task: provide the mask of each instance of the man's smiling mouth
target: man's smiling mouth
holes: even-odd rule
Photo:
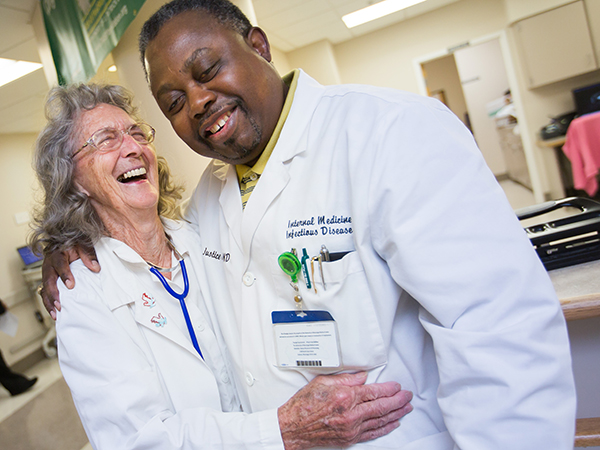
[[[136,169],[131,170],[124,173],[117,178],[117,182],[118,181],[122,183],[126,183],[148,178],[146,176],[147,172],[145,168],[141,167]]]
[[[210,128],[206,130],[207,136],[209,136],[213,135],[217,133],[226,125],[230,118],[232,113],[232,111],[228,111],[215,122]]]

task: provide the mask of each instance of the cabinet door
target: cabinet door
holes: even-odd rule
[[[534,16],[515,23],[514,28],[517,43],[530,88],[534,88],[589,72],[598,68],[594,52],[584,5],[581,0]]]

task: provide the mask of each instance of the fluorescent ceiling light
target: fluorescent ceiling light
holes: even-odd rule
[[[342,19],[348,28],[352,28],[365,23],[379,18],[426,1],[427,0],[385,0],[380,2],[343,16]]]
[[[32,72],[42,67],[42,64],[30,62],[13,60],[12,59],[0,58],[0,86],[7,84]]]
[[[117,72],[117,67],[114,63],[113,65],[109,66],[107,70],[109,72]]]

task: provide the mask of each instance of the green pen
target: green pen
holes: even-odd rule
[[[301,261],[302,268],[302,272],[305,278],[307,289],[311,289],[311,282],[309,274],[307,262],[310,258],[305,247],[302,249],[303,255]]]

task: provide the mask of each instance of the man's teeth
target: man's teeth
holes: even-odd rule
[[[231,111],[229,111],[210,128],[209,131],[212,135],[216,133],[222,129],[229,119],[231,115]]]
[[[122,181],[126,180],[130,178],[141,176],[146,174],[147,173],[145,168],[137,168],[139,169],[134,169],[127,172],[123,174],[119,177],[120,181]]]

